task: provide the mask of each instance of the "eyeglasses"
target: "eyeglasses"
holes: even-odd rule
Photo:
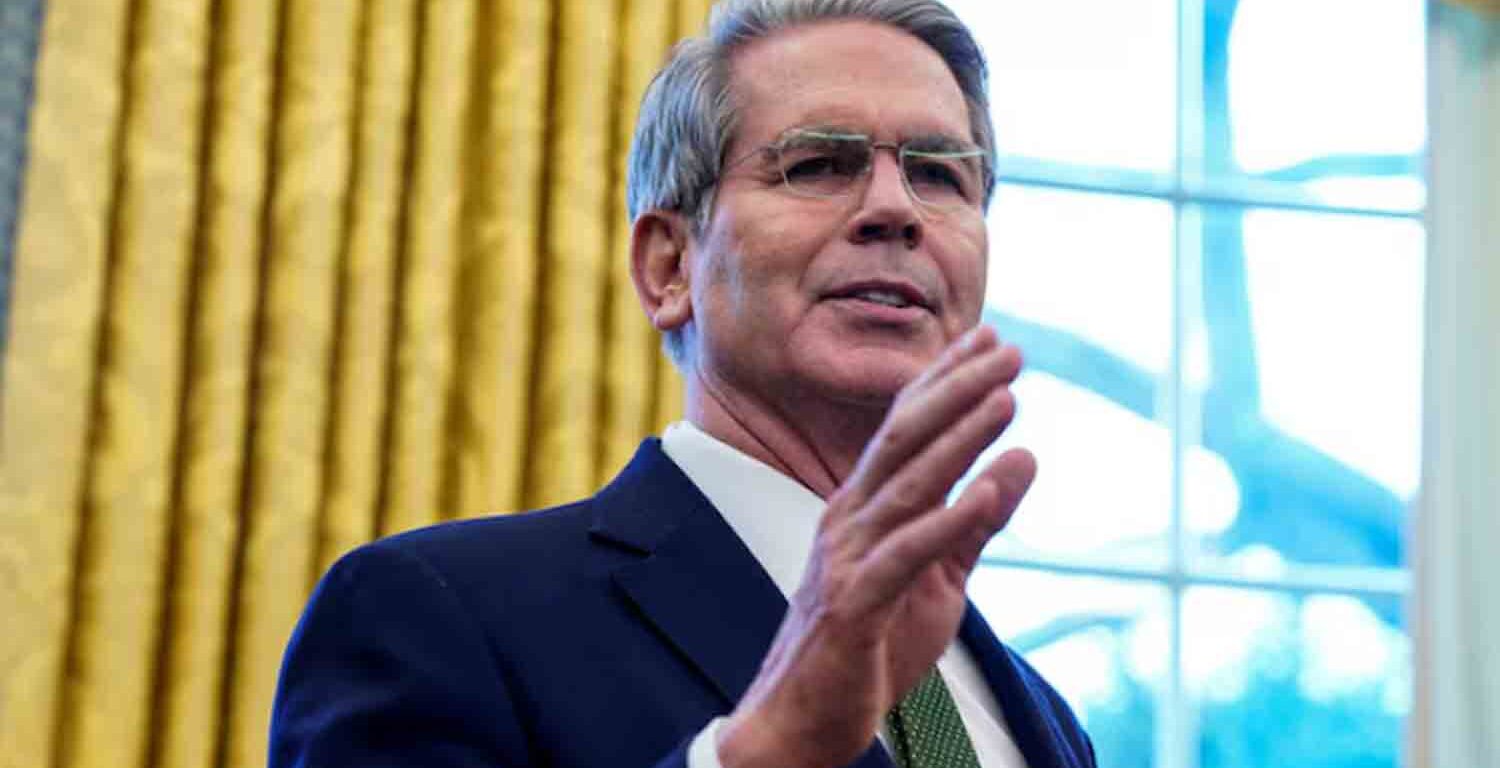
[[[982,206],[987,174],[984,149],[944,137],[915,138],[900,143],[872,141],[870,137],[853,133],[800,129],[791,129],[775,142],[752,150],[725,166],[723,173],[759,154],[767,153],[789,191],[800,196],[819,198],[841,197],[854,193],[873,167],[875,150],[887,148],[896,153],[904,186],[916,201],[926,206],[945,209]]]

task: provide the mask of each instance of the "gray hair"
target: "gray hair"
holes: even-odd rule
[[[632,222],[645,210],[658,209],[680,212],[691,222],[695,236],[706,229],[725,152],[732,140],[738,117],[729,82],[729,59],[742,46],[786,28],[827,20],[850,19],[880,22],[911,34],[938,53],[952,73],[965,98],[972,137],[992,162],[995,152],[994,133],[989,111],[986,62],[977,41],[958,17],[938,0],[721,0],[712,11],[705,35],[682,40],[645,92],[639,115],[627,167],[627,211]],[[678,330],[664,333],[664,347],[679,368],[686,362],[686,346]],[[988,205],[995,182],[987,176],[984,202]]]

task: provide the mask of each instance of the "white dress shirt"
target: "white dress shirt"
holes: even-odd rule
[[[669,425],[662,438],[664,451],[706,496],[785,595],[793,594],[802,579],[825,502],[798,482],[684,421]],[[1001,710],[971,654],[955,639],[936,663],[949,689],[983,768],[1025,768],[1025,763],[1007,729]],[[688,768],[719,768],[716,734],[723,718],[716,718],[696,736],[688,752]],[[890,742],[883,726],[879,736],[884,745]]]

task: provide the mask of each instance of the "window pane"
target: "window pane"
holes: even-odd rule
[[[1170,435],[1156,418],[1170,361],[1174,227],[1170,204],[1154,200],[1003,185],[991,216],[991,252],[986,317],[1004,338],[1022,347],[1027,369],[1017,384],[1018,418],[990,454],[1014,446],[1029,447],[1039,460],[1039,476],[1008,529],[991,550],[995,555],[1087,557],[1136,564],[1165,565],[1171,503]]]
[[[1095,744],[1099,765],[1114,768],[1149,768],[1156,764],[1155,752],[1158,704],[1166,672],[1162,664],[1169,657],[1167,624],[1170,614],[1166,589],[1157,586],[1018,569],[983,567],[970,579],[969,594],[999,636],[1028,660],[1067,699]]]
[[[1393,768],[1397,765],[1406,716],[1411,706],[1410,643],[1398,626],[1399,607],[1393,598],[1369,599],[1332,595],[1294,596],[1265,592],[1203,587],[1185,591],[1183,609],[1183,675],[1198,720],[1200,768],[1262,768],[1266,766],[1297,766],[1301,768]]]
[[[1077,165],[1169,173],[1175,167],[1176,7],[1175,0],[1050,0],[1042,3],[1017,0],[949,0],[948,4],[975,30],[990,62],[992,111],[1001,155]]]
[[[1016,418],[1003,437],[983,454],[975,467],[981,467],[1004,450],[1021,445],[1036,454],[1039,468],[1037,478],[1003,533],[993,541],[987,551],[992,557],[1043,557],[1165,567],[1167,554],[1166,538],[1170,517],[1170,442],[1164,427],[1133,413],[1097,393],[1045,373],[1024,373],[1013,388],[1019,406]]]
[[[1205,161],[1210,183],[1249,191],[1281,188],[1307,202],[1418,211],[1426,200],[1421,161],[1426,141],[1423,3],[1418,0],[1323,0],[1312,4],[1267,0],[1208,0],[1204,36],[1203,92]]]
[[[986,303],[991,309],[1025,323],[1043,326],[1061,333],[1047,342],[1076,343],[1119,359],[1119,363],[1151,378],[1167,374],[1171,346],[1174,228],[1171,204],[1157,200],[1013,185],[1000,185],[988,221],[991,245]]]
[[[1206,381],[1188,383],[1199,396],[1202,446],[1230,469],[1238,506],[1221,532],[1203,537],[1206,553],[1327,564],[1399,567],[1405,512],[1416,492],[1419,471],[1423,306],[1423,229],[1412,220],[1216,207],[1203,212],[1203,326],[1195,331],[1207,339]],[[1222,509],[1221,491],[1185,479],[1185,516],[1191,520],[1206,505]]]

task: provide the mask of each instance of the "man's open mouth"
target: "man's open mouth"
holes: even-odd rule
[[[930,310],[931,304],[920,291],[911,286],[901,284],[878,282],[852,284],[842,287],[828,294],[825,298],[834,299],[850,299],[863,301],[883,306],[897,308],[918,307]]]

